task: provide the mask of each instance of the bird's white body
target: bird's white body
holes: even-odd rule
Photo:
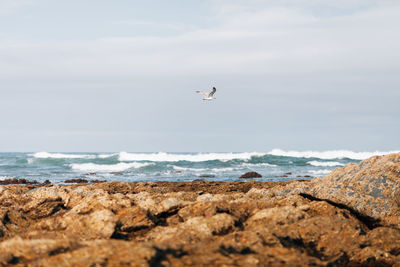
[[[213,97],[214,93],[215,95],[216,89],[217,88],[213,87],[213,90],[209,93],[201,91],[196,91],[196,92],[201,94],[205,96],[206,97],[201,100],[210,100],[217,99]]]

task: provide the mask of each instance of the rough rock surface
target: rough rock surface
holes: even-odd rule
[[[297,182],[292,184],[284,188],[276,188],[276,194],[280,195],[293,194],[300,194],[311,199],[327,200],[352,210],[354,214],[358,214],[372,224],[379,224],[399,227],[400,223],[400,153],[383,156],[376,156],[363,161],[359,164],[349,164],[342,168],[338,168],[334,170],[326,176],[321,178],[315,178],[308,184]]]
[[[62,186],[46,184],[38,185],[0,185],[0,266],[198,266],[400,266],[400,233],[399,214],[400,153],[371,159],[336,170],[325,177],[307,181],[277,182],[233,182],[229,183],[197,181],[182,183],[155,182],[149,183],[133,183],[111,182],[92,184],[79,184]]]

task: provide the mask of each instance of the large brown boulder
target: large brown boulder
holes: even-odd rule
[[[334,170],[326,176],[313,179],[310,183],[297,182],[283,187],[275,188],[274,194],[283,196],[289,194],[301,194],[306,197],[329,201],[333,204],[350,209],[353,212],[370,223],[375,223],[387,225],[392,225],[400,228],[400,153],[381,156],[376,156],[365,160],[358,164],[355,163],[349,164],[342,168],[338,168]]]

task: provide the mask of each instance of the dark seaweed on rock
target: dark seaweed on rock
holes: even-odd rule
[[[8,179],[0,180],[0,185],[4,185],[17,184],[37,184],[39,183],[35,180],[33,180],[33,181],[22,178],[12,178]]]

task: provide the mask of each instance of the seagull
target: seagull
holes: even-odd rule
[[[214,93],[215,95],[216,89],[217,88],[213,87],[212,91],[209,93],[201,91],[196,91],[196,93],[199,93],[205,96],[206,97],[202,99],[204,100],[210,100],[217,99],[213,97]]]

